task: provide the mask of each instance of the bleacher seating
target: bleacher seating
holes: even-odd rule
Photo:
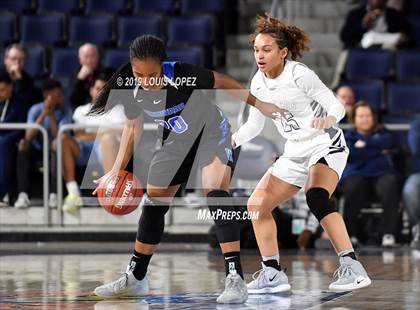
[[[402,81],[415,81],[420,82],[420,51],[416,49],[410,50],[402,50],[398,51],[397,55],[396,68],[396,72],[397,80]]]
[[[380,80],[367,80],[369,81],[355,82],[347,82],[344,84],[351,87],[354,91],[356,95],[356,101],[363,100],[368,102],[374,106],[376,110],[380,110],[382,108],[384,100],[383,101],[384,93],[384,83]]]
[[[27,57],[25,66],[25,70],[31,75],[36,77],[40,77],[44,75],[46,72],[46,61],[45,50],[43,47],[39,46],[34,46],[27,50]]]
[[[162,17],[158,15],[148,15],[144,16],[124,16],[119,18],[118,23],[118,46],[126,46],[130,44],[137,36],[144,34],[150,34],[160,36],[162,32]]]
[[[347,63],[346,70],[346,75],[349,80],[376,79],[386,79],[389,77],[391,65],[391,55],[390,51],[382,49],[356,49],[358,48],[350,50]]]
[[[103,62],[103,63],[105,67],[117,69],[118,68],[122,65],[128,62],[129,58],[129,54],[128,49],[124,48],[125,49],[110,49],[106,50],[105,55]]]
[[[42,14],[49,13],[70,13],[77,12],[80,8],[80,1],[78,0],[67,0],[63,1],[49,0],[38,0],[38,13]]]
[[[105,13],[108,14],[122,13],[126,11],[127,9],[128,1],[126,0],[99,0],[101,1],[95,0],[86,0],[85,10],[85,14]]]
[[[55,15],[28,15],[26,16],[22,16],[20,25],[21,33],[21,42],[24,44],[31,44],[35,43],[42,44],[60,44],[63,40],[63,31],[64,23],[63,16]]]
[[[53,52],[51,60],[51,73],[52,77],[57,78],[64,78],[72,76],[76,71],[79,66],[78,54],[78,50],[75,48],[56,48]]]
[[[390,113],[403,115],[405,114],[420,113],[420,85],[416,83],[391,83],[388,88],[388,110]]]
[[[167,51],[168,60],[177,61],[183,62],[196,65],[203,65],[203,60],[204,62],[202,49],[198,47],[188,47],[184,48],[180,47],[181,48],[168,48]]]
[[[0,35],[0,42],[10,42],[14,40],[15,38],[15,25],[16,27],[15,21],[16,23],[15,15],[10,13],[3,13],[1,14],[0,15],[0,30],[1,28]]]
[[[152,0],[154,1],[146,0],[134,0],[133,11],[134,14],[143,14],[152,12],[157,13],[172,13],[175,11],[176,7],[176,2],[173,0]]]
[[[96,44],[108,44],[112,41],[113,37],[113,17],[108,15],[102,16],[74,16],[70,18],[69,25],[69,45],[74,46],[82,43],[89,42]]]

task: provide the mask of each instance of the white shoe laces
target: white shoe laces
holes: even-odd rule
[[[119,273],[122,275],[120,278],[115,281],[113,287],[114,287],[114,291],[116,292],[127,287],[128,281],[128,274],[125,272],[123,272]]]
[[[340,267],[334,272],[333,277],[335,279],[339,279],[345,276],[346,274],[351,275],[352,271],[351,266],[348,264],[343,264],[345,265],[340,265]]]

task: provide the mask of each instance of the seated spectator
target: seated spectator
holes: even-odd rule
[[[96,158],[102,162],[104,173],[110,171],[115,161],[118,151],[121,134],[121,130],[104,128],[97,133],[97,129],[90,130],[88,129],[74,130],[74,138],[67,135],[63,136],[63,177],[66,183],[68,194],[64,201],[63,211],[75,214],[83,204],[80,193],[80,189],[76,181],[75,165],[86,165],[93,151]],[[78,107],[74,112],[73,119],[76,124],[85,125],[95,125],[100,126],[125,124],[126,118],[122,105],[116,106],[104,115],[87,115],[93,105],[90,103]],[[96,79],[90,89],[90,95],[93,101],[106,83],[108,78],[105,74],[101,74]]]
[[[13,82],[13,89],[14,93],[19,95],[23,99],[24,108],[26,109],[25,113],[28,111],[31,105],[42,100],[42,95],[39,89],[34,86],[34,80],[24,69],[26,58],[27,53],[23,46],[19,44],[12,44],[6,48],[4,58],[4,63],[6,71],[8,72]]]
[[[71,90],[70,99],[71,105],[73,110],[79,106],[87,103],[89,99],[89,90],[90,86],[95,79],[101,71],[100,57],[99,52],[97,46],[89,43],[86,43],[79,48],[79,56],[80,68],[73,79]]]
[[[347,15],[345,22],[340,32],[340,36],[345,48],[352,48],[360,46],[367,48],[371,46],[380,46],[392,48],[392,47],[406,45],[410,44],[408,24],[404,14],[392,8],[386,6],[386,0],[368,0],[368,4],[359,7],[350,11]]]
[[[341,86],[336,90],[337,96],[340,101],[344,106],[346,113],[345,117],[339,122],[343,123],[348,123],[353,108],[356,102],[355,99],[355,94],[352,88],[348,86]]]
[[[69,108],[64,105],[64,94],[60,82],[52,80],[45,81],[42,89],[44,102],[39,103],[32,106],[28,113],[27,122],[31,124],[38,124],[42,126],[47,130],[49,138],[49,142],[56,139],[59,127],[65,124],[71,123],[71,112]],[[18,175],[18,198],[14,205],[17,208],[27,208],[29,205],[29,196],[30,180],[29,176],[31,164],[33,163],[33,158],[42,158],[42,141],[40,132],[36,129],[28,129],[25,133],[25,137],[19,142],[17,159]],[[55,172],[53,165],[50,170],[52,179],[51,182],[51,191],[49,203],[51,207],[56,203],[56,196],[54,188],[56,181],[54,180]],[[51,159],[54,160],[56,154],[52,153]]]
[[[11,180],[14,180],[13,174],[15,170],[13,167],[17,166],[15,162],[17,149],[17,143],[23,135],[23,130],[0,130],[0,200],[7,194],[10,200],[11,195],[8,195],[11,189],[9,187]],[[0,124],[9,123],[20,123],[25,122],[26,114],[21,100],[13,91],[13,84],[10,76],[5,70],[0,73]],[[9,205],[0,201],[0,206],[4,207]]]
[[[379,124],[376,112],[372,106],[365,102],[361,101],[356,104],[353,110],[351,118],[354,128],[346,132],[346,140],[350,152],[347,165],[343,173],[343,193],[345,198],[344,213],[344,218],[348,228],[349,233],[354,244],[358,243],[360,225],[358,219],[360,209],[369,206],[371,194],[375,193],[382,205],[383,210],[381,227],[383,236],[382,241],[382,246],[394,246],[398,223],[398,212],[401,192],[400,191],[398,178],[395,172],[391,161],[390,154],[391,150],[395,149],[395,142],[392,133],[386,130]]]
[[[412,154],[412,174],[408,178],[403,188],[403,201],[413,228],[412,231],[412,237],[411,247],[414,249],[420,250],[420,120],[412,122],[408,137],[409,146]]]

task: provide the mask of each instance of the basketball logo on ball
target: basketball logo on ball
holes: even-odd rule
[[[130,213],[136,209],[140,202],[143,194],[141,183],[135,175],[127,171],[120,170],[117,174],[112,174],[100,183],[98,191],[98,199],[101,206],[110,213],[116,215],[124,215]]]

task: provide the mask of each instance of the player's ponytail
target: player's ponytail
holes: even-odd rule
[[[300,28],[296,26],[288,24],[267,14],[266,18],[262,16],[257,16],[255,32],[250,36],[250,43],[253,44],[257,35],[260,34],[268,34],[275,38],[276,42],[280,49],[287,47],[289,51],[292,60],[302,57],[302,53],[309,50],[308,45],[310,41],[308,35]]]
[[[89,114],[102,114],[114,107],[119,102],[118,98],[109,98],[112,89],[128,89],[132,88],[132,82],[129,86],[125,86],[127,78],[133,78],[131,63],[134,59],[142,60],[147,59],[156,59],[162,63],[167,57],[164,43],[162,39],[152,35],[143,35],[136,38],[130,45],[129,50],[130,61],[118,69],[112,76],[98,95],[94,102]]]

